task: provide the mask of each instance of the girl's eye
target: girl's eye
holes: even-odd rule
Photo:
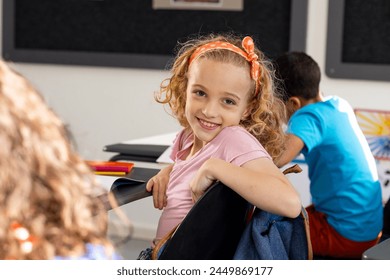
[[[201,97],[206,96],[206,93],[202,91],[196,91],[195,93],[196,95]]]
[[[224,102],[225,104],[230,105],[235,105],[236,103],[234,100],[230,99],[225,99]]]

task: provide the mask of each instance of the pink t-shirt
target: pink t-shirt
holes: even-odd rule
[[[259,158],[271,158],[270,156],[256,138],[249,133],[243,128],[239,126],[225,127],[213,140],[208,143],[193,156],[189,159],[185,160],[186,155],[188,155],[193,143],[193,134],[183,129],[177,136],[174,142],[171,156],[175,163],[171,173],[167,189],[167,205],[164,209],[160,218],[157,230],[156,239],[160,239],[165,236],[168,232],[182,221],[193,205],[189,184],[197,171],[206,160],[210,158],[218,158],[239,166],[251,160]]]

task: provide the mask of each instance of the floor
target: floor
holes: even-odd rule
[[[118,253],[125,259],[132,260],[136,260],[141,251],[151,246],[151,241],[147,240],[135,239],[131,238],[131,234],[130,231],[131,227],[126,227],[124,222],[119,221],[121,220],[110,219],[109,222],[108,233],[108,237],[115,246]]]
[[[117,250],[121,255],[124,259],[131,260],[136,260],[140,252],[145,249],[151,246],[149,241],[140,240],[132,239],[127,242],[118,246],[116,246]]]

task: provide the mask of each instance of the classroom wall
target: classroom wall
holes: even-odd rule
[[[69,126],[77,143],[78,149],[82,156],[88,159],[108,159],[112,154],[103,152],[102,147],[106,144],[110,144],[132,139],[164,133],[177,131],[179,127],[174,119],[165,112],[162,106],[153,101],[153,94],[158,88],[161,81],[169,75],[167,71],[94,67],[30,64],[18,63],[13,66],[33,82],[36,87],[44,96],[50,105],[62,118]],[[330,79],[324,75],[321,85],[324,95],[338,95],[348,100],[353,107],[390,110],[390,82],[384,82],[356,80]],[[328,0],[311,0],[309,4],[307,39],[307,53],[313,57],[319,64],[324,73]],[[151,201],[147,200],[125,208],[136,226],[149,232],[154,228],[158,215],[158,211],[152,209]]]
[[[153,100],[153,94],[158,88],[161,81],[169,75],[168,71],[99,67],[33,64],[18,63],[14,66],[23,74],[28,77],[46,98],[48,102],[60,115],[70,127],[77,142],[80,153],[87,158],[100,159],[105,159],[112,155],[102,151],[102,147],[106,144],[162,133],[175,131],[179,128],[174,119],[165,112],[162,106]],[[323,75],[321,86],[325,95],[336,94],[347,99],[355,107],[378,109],[389,109],[388,102],[390,98],[390,82],[381,82],[335,79],[331,79]],[[309,3],[307,47],[307,53],[317,60],[324,73],[326,37],[327,11],[328,0],[316,0]]]

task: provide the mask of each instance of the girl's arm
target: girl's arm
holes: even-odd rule
[[[160,170],[160,172],[153,177],[147,182],[146,189],[149,192],[153,191],[153,199],[154,207],[160,209],[160,210],[164,208],[166,206],[167,202],[166,192],[168,183],[169,181],[169,176],[173,168],[174,164],[170,164],[170,165]]]
[[[250,161],[244,164],[240,167],[222,160],[221,159],[211,158],[204,163],[195,176],[190,185],[193,193],[193,197],[195,202],[215,180],[218,180],[236,192],[250,203],[266,211],[283,216],[294,218],[300,214],[301,208],[301,202],[298,194],[288,180],[272,161],[266,158],[261,158]]]

